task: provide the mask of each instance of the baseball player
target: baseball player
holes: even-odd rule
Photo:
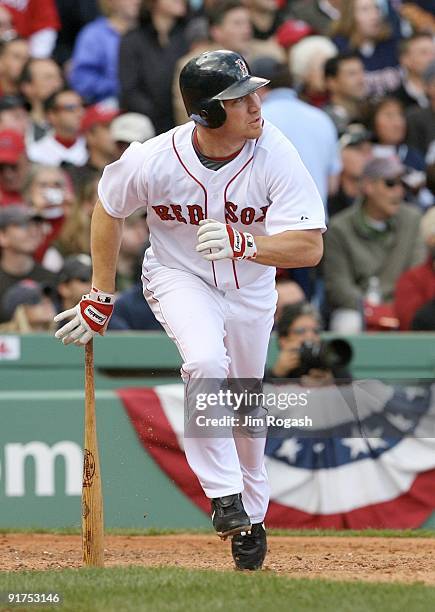
[[[186,386],[186,411],[190,411],[191,393],[196,381],[234,379],[262,379],[276,304],[275,267],[287,268],[317,265],[322,255],[322,232],[326,228],[322,201],[312,180],[291,143],[272,125],[262,120],[258,89],[269,81],[251,76],[246,62],[238,53],[223,50],[206,52],[187,62],[180,75],[180,86],[186,109],[192,121],[142,143],[132,143],[119,160],[106,167],[100,182],[91,231],[93,267],[93,287],[77,306],[58,315],[56,321],[73,318],[55,333],[66,344],[85,345],[96,333],[103,334],[113,310],[116,264],[124,218],[146,206],[151,244],[144,257],[142,278],[145,298],[170,338],[175,342],[182,358],[181,376]],[[265,437],[222,435],[185,436],[185,456],[211,502],[213,527],[221,538],[232,537],[232,553],[237,569],[261,569],[267,548],[263,522],[270,496],[264,462]]]

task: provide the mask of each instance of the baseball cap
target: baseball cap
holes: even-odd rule
[[[406,171],[406,168],[396,156],[391,156],[389,157],[375,157],[368,162],[364,168],[362,175],[363,178],[380,179],[384,179],[395,178],[404,175]]]
[[[339,144],[341,149],[343,149],[349,146],[357,146],[363,143],[370,142],[372,138],[372,134],[363,124],[356,123],[347,125],[346,131],[342,135],[339,140]]]
[[[26,108],[26,103],[23,97],[14,95],[4,95],[0,97],[0,112],[7,110],[18,108]]]
[[[137,113],[126,113],[119,116],[112,122],[110,129],[112,138],[116,141],[131,143],[135,141],[140,142],[144,142],[155,136],[155,129],[150,119],[145,115]]]
[[[435,236],[435,207],[432,207],[425,213],[421,220],[421,233],[424,240],[426,241],[433,236]]]
[[[43,298],[52,294],[52,290],[47,286],[45,286],[30,279],[26,279],[17,283],[12,286],[5,292],[1,301],[2,311],[6,319],[10,320],[12,318],[17,307],[21,305],[38,305],[43,299]]]
[[[119,115],[119,111],[115,110],[112,108],[107,108],[100,105],[94,105],[87,108],[85,112],[82,120],[81,127],[82,132],[85,132],[90,129],[99,124],[103,124],[103,125],[111,123],[113,119]]]
[[[25,151],[25,143],[23,135],[14,130],[8,129],[0,131],[0,164],[17,164],[22,155]]]
[[[423,81],[427,84],[428,84],[435,79],[435,61],[434,59],[427,67],[423,73],[422,78],[423,76]]]
[[[80,254],[67,257],[64,261],[63,266],[58,275],[57,284],[63,283],[75,279],[83,281],[83,282],[90,281],[92,276],[92,264],[91,257],[86,254]]]
[[[270,81],[282,73],[282,71],[288,69],[283,63],[279,61],[275,58],[271,56],[259,56],[250,63],[251,73],[256,76],[266,79]]]
[[[27,222],[31,220],[41,221],[44,219],[35,210],[23,204],[11,204],[11,205],[0,207],[0,229],[12,225],[19,225]]]
[[[278,28],[275,35],[278,43],[281,47],[288,48],[295,44],[307,36],[313,34],[314,30],[308,23],[302,20],[296,20],[288,19],[280,26]]]

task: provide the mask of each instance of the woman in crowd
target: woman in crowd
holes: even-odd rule
[[[417,149],[407,146],[405,142],[407,126],[403,104],[396,98],[391,96],[386,96],[370,102],[367,111],[367,126],[374,136],[374,155],[385,156],[391,154],[397,155],[405,166],[421,171],[425,171],[425,162],[423,157]]]
[[[123,110],[140,113],[149,117],[153,123],[158,135],[174,126],[174,119],[171,90],[175,65],[178,59],[189,51],[184,35],[186,23],[186,0],[146,0],[139,27],[126,34],[121,41],[119,75],[121,86],[120,106]]]
[[[401,76],[399,68],[398,49],[398,39],[387,19],[382,14],[378,0],[347,0],[342,3],[341,16],[332,29],[333,40],[341,52],[352,50],[357,52],[360,56],[365,68],[369,94],[376,95],[383,95],[398,88],[401,82]]]

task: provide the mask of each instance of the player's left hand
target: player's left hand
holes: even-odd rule
[[[255,242],[252,234],[245,232],[241,232],[227,224],[222,223],[212,219],[204,219],[199,222],[200,227],[197,234],[198,238],[198,244],[196,249],[206,260],[211,261],[221,260],[226,258],[239,260],[244,259],[255,259],[257,252]]]

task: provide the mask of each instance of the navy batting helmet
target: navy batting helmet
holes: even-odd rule
[[[189,61],[182,70],[180,76],[180,87],[184,103],[189,117],[199,124],[209,128],[220,128],[226,120],[226,113],[222,101],[240,98],[255,91],[269,82],[267,79],[251,76],[249,68],[243,57],[237,53],[225,50],[205,52]]]

